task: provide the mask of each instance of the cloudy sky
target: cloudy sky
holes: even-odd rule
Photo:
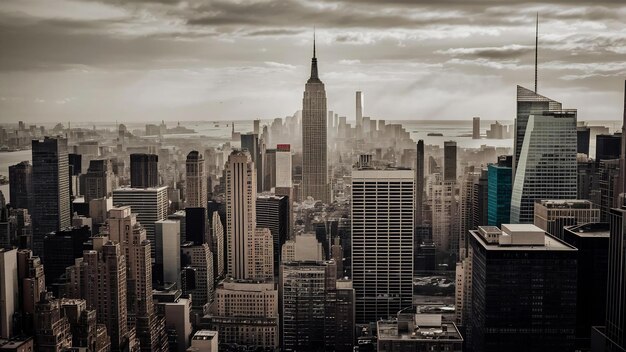
[[[626,62],[626,6],[623,0],[558,0],[538,2],[519,0],[203,0],[0,0],[0,123],[21,120],[32,122],[87,121],[221,120],[284,117],[300,109],[303,87],[309,73],[313,27],[316,26],[320,76],[326,85],[329,108],[354,120],[354,92],[361,89],[365,95],[365,115],[385,119],[466,119],[476,115],[489,119],[512,120],[515,113],[515,84],[533,88],[534,13],[540,12],[539,93],[563,102],[565,107],[579,109],[580,120],[621,119]]]

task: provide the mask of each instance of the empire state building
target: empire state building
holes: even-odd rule
[[[305,199],[309,196],[328,204],[330,199],[329,194],[327,159],[327,133],[326,118],[327,112],[325,86],[318,76],[317,61],[315,53],[315,40],[314,38],[313,49],[313,55],[311,67],[311,74],[306,84],[303,99],[302,122],[302,137],[303,157],[302,180],[302,198]]]

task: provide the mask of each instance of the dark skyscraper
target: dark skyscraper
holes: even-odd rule
[[[256,215],[257,227],[269,229],[272,235],[273,245],[274,269],[275,275],[277,275],[280,267],[281,250],[289,235],[289,198],[285,196],[271,195],[258,195],[256,202]]]
[[[154,154],[130,154],[130,161],[131,185],[132,188],[144,188],[157,187],[159,182],[158,167],[158,156]]]
[[[111,196],[112,188],[113,174],[110,160],[106,159],[99,159],[97,160],[91,160],[86,174],[82,175],[83,181],[83,194],[85,198],[85,202],[88,202],[94,199]]]
[[[457,176],[457,146],[456,142],[452,141],[445,141],[444,144],[444,181],[455,181]]]
[[[501,227],[501,224],[510,222],[510,209],[512,186],[512,156],[507,155],[505,156],[499,156],[497,164],[489,164],[488,169],[488,225]]]
[[[32,180],[34,201],[32,208],[33,237],[34,254],[42,254],[44,235],[61,229],[71,225],[69,173],[67,146],[67,140],[63,138],[47,138],[32,141],[33,176]]]
[[[420,139],[417,143],[416,163],[415,170],[415,225],[418,226],[422,224],[423,220],[423,205],[424,183],[424,165],[425,167],[424,141]]]
[[[327,204],[330,200],[329,187],[328,183],[327,154],[327,137],[326,116],[327,112],[325,86],[318,76],[317,60],[315,50],[315,43],[314,41],[311,69],[311,74],[306,84],[303,99],[302,122],[302,146],[303,150],[302,173],[302,185],[301,198],[305,199],[310,196]]]
[[[596,153],[595,160],[599,162],[600,160],[604,160],[619,159],[620,153],[621,138],[621,134],[616,133],[612,135],[596,135]]]
[[[32,165],[26,160],[15,165],[9,166],[9,177],[10,203],[13,208],[20,208],[29,209],[31,205],[32,195]]]

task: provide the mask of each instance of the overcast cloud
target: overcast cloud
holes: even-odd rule
[[[284,117],[301,108],[302,91],[309,73],[313,27],[316,26],[320,75],[326,85],[329,108],[354,120],[354,92],[361,89],[366,97],[365,115],[383,119],[467,119],[477,115],[487,119],[514,119],[516,84],[533,87],[534,33],[535,12],[540,12],[539,92],[579,110],[579,120],[621,120],[624,83],[626,76],[626,7],[623,0],[587,1],[558,0],[539,2],[480,0],[322,0],[185,0],[1,0],[0,11],[0,122],[26,121],[31,122],[86,121],[222,120]]]

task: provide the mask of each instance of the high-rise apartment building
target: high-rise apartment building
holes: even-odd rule
[[[577,195],[576,127],[576,110],[560,110],[556,111],[533,112],[528,118],[518,162],[515,167],[511,203],[511,223],[532,223],[535,200],[548,199],[575,199]]]
[[[61,300],[53,297],[51,293],[47,293],[43,299],[35,305],[34,324],[35,345],[38,351],[46,352],[61,351],[72,347],[72,336],[69,321],[62,313],[61,304]]]
[[[85,202],[105,197],[110,197],[114,186],[114,176],[110,159],[97,159],[90,161],[87,173],[82,176],[82,186]]]
[[[43,236],[48,233],[53,232],[71,225],[70,194],[69,182],[70,178],[68,162],[67,140],[63,138],[46,138],[44,140],[32,140],[32,158],[33,164],[32,175],[33,197],[32,212],[33,234],[33,247],[35,254],[42,254]]]
[[[77,259],[74,265],[67,268],[66,272],[68,283],[64,295],[66,297],[86,299],[88,309],[95,309],[98,323],[104,324],[110,337],[112,351],[122,351],[134,344],[134,339],[127,324],[128,320],[128,308],[126,259],[119,243],[110,241],[105,237],[96,237],[94,241],[94,249],[83,252],[83,258]]]
[[[548,233],[562,240],[565,226],[579,225],[587,223],[596,223],[600,221],[600,210],[595,207],[593,203],[587,200],[537,200],[534,205],[534,225],[535,225]]]
[[[497,164],[488,164],[488,225],[499,227],[501,224],[510,222],[510,210],[512,186],[512,156],[499,156]]]
[[[187,270],[187,275],[190,275],[189,271],[193,272],[193,284],[192,288],[184,287],[184,292],[192,295],[192,306],[197,309],[202,310],[208,304],[212,302],[214,295],[214,285],[213,254],[210,250],[208,244],[204,243],[199,245],[187,244],[183,244],[181,247],[183,267]],[[191,278],[187,277],[188,282]]]
[[[360,168],[352,170],[352,205],[351,209],[352,225],[352,276],[356,297],[356,323],[366,323],[389,317],[401,309],[412,305],[413,244],[414,220],[414,200],[415,174],[413,170],[387,168],[377,169]]]
[[[199,207],[207,208],[207,176],[205,172],[205,163],[203,155],[197,151],[192,151],[187,155],[186,164],[186,182],[185,195],[186,207],[194,208],[195,207]]]
[[[327,112],[326,101],[326,95],[324,85],[318,76],[317,59],[315,53],[315,43],[314,43],[310,77],[306,84],[303,98],[302,121],[302,178],[301,199],[305,199],[309,196],[328,204],[330,200],[330,189],[328,183],[327,146],[327,137],[326,116]]]
[[[33,192],[32,183],[32,166],[29,161],[23,161],[15,165],[9,166],[9,183],[10,203],[12,207],[16,208],[31,209]]]
[[[158,155],[154,154],[137,154],[130,154],[130,165],[131,187],[134,188],[151,188],[158,187],[159,183],[158,164]]]
[[[445,141],[444,144],[444,152],[443,173],[444,181],[456,181],[457,175],[457,145],[455,141]]]
[[[467,297],[471,302],[471,313],[466,317],[467,327],[471,332],[468,344],[471,351],[572,351],[574,347],[576,316],[577,249],[548,234],[532,224],[505,224],[500,231],[470,231],[469,240],[472,255],[471,294]]]

